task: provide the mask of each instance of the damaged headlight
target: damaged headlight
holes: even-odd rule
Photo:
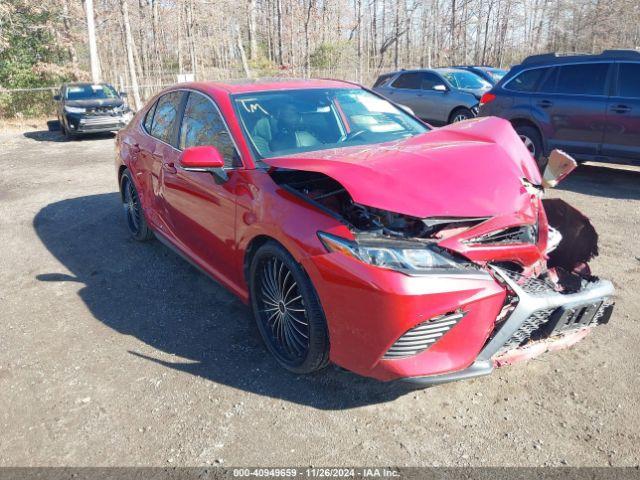
[[[414,244],[410,242],[355,242],[323,232],[318,232],[318,236],[328,252],[339,252],[355,258],[366,263],[384,268],[411,273],[427,272],[433,270],[463,270],[473,268],[472,264],[456,258],[439,248],[434,246],[422,244]],[[392,243],[398,243],[398,246],[392,245]]]

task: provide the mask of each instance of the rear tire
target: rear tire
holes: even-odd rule
[[[252,258],[249,271],[249,283],[251,306],[258,329],[267,348],[283,368],[298,374],[307,374],[321,369],[328,364],[329,350],[329,340],[325,316],[314,288],[306,273],[290,254],[280,245],[271,240],[259,248]]]
[[[475,117],[472,111],[464,107],[460,107],[455,109],[451,114],[449,123],[455,123],[473,118]]]
[[[546,164],[543,154],[542,138],[538,130],[534,127],[526,125],[515,127],[515,130],[518,135],[535,160],[541,172],[543,171]]]
[[[130,171],[128,169],[123,172],[120,183],[121,196],[124,208],[125,218],[129,232],[134,239],[141,242],[149,240],[153,238],[153,234],[146,221],[138,193],[131,177]]]

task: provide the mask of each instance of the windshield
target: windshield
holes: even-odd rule
[[[497,82],[505,76],[507,72],[506,70],[495,68],[484,68],[483,70],[496,82]]]
[[[66,99],[71,100],[100,99],[116,98],[118,96],[115,90],[111,86],[104,84],[85,84],[81,85],[71,85],[66,88]]]
[[[387,142],[412,136],[428,131],[428,127],[387,101],[362,89],[310,89],[281,92],[269,92],[235,95],[233,99],[246,135],[258,157],[265,158],[323,149]]]
[[[462,89],[477,89],[490,88],[491,84],[477,75],[473,73],[465,71],[450,71],[448,72],[442,72],[442,74],[454,87]]]

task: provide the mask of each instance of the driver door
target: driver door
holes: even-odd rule
[[[209,172],[188,171],[181,169],[177,163],[175,170],[163,170],[162,193],[167,221],[175,237],[187,253],[199,263],[204,263],[208,269],[222,281],[236,283],[234,263],[236,202],[235,190],[239,175],[237,169],[241,165],[234,143],[218,108],[212,99],[201,93],[189,91],[178,135],[178,150],[181,151],[189,147],[207,145],[215,146],[224,157],[226,179]]]

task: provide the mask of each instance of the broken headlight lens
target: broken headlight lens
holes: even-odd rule
[[[340,252],[358,259],[369,264],[394,270],[417,273],[431,270],[454,269],[459,270],[471,267],[470,263],[462,261],[433,246],[422,244],[411,244],[407,242],[403,242],[396,247],[389,242],[373,243],[361,243],[352,241],[323,232],[318,232],[318,236],[328,252]]]

